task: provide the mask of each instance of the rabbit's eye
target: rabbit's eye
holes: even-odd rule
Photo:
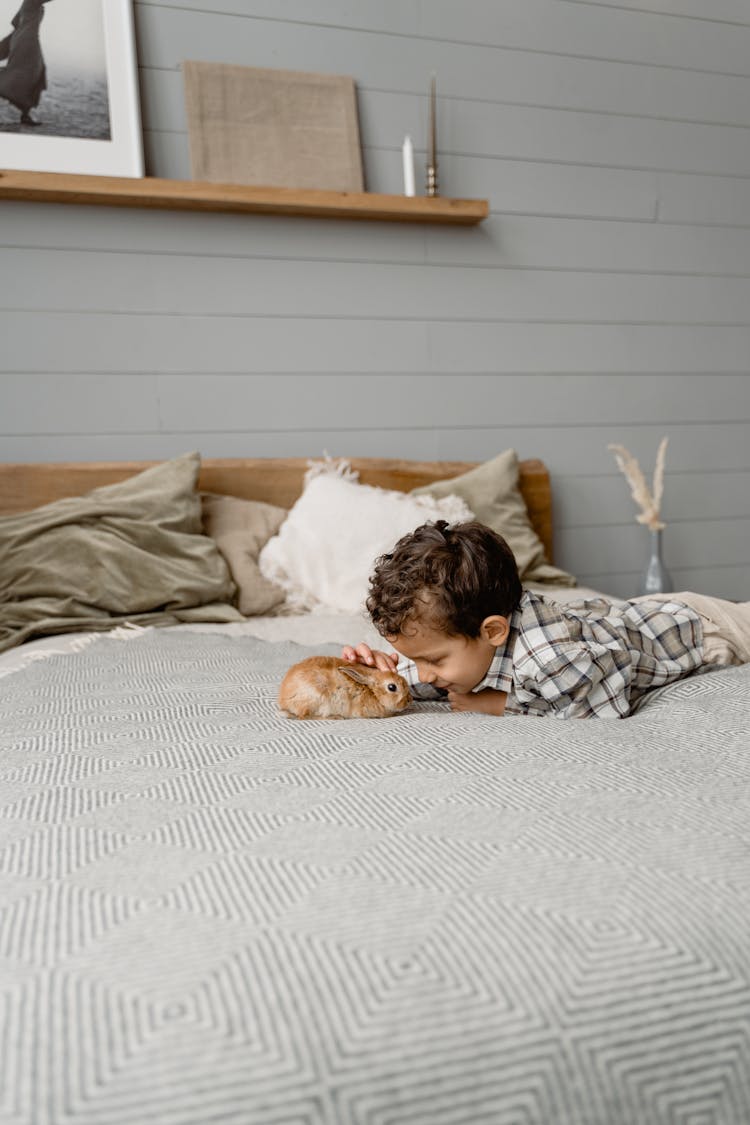
[[[389,682],[387,686],[387,690],[392,692],[397,691],[397,684],[394,682]]]

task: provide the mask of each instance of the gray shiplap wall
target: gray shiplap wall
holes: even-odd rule
[[[623,442],[650,468],[660,435],[670,435],[665,500],[667,561],[678,585],[733,598],[750,597],[750,14],[747,0],[461,0],[141,0],[135,4],[147,167],[150,175],[190,176],[180,64],[186,58],[349,74],[357,80],[365,170],[370,190],[400,192],[402,135],[411,132],[423,162],[429,74],[438,74],[442,193],[490,198],[492,217],[475,230],[2,203],[0,207],[0,456],[5,460],[161,458],[196,448],[206,456],[357,455],[484,459],[509,446],[545,460],[553,473],[558,561],[587,583],[626,596],[636,592],[647,546],[626,487],[605,445]]]

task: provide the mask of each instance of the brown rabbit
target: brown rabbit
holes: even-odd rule
[[[289,716],[303,719],[380,718],[395,714],[407,707],[411,699],[409,687],[405,680],[397,674],[358,664],[348,664],[337,657],[312,656],[292,666],[287,672],[281,684],[279,694],[279,707]]]

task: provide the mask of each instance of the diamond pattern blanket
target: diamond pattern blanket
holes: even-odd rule
[[[32,665],[0,682],[0,1123],[10,1125],[572,1125],[744,1125],[750,1121],[750,667],[690,678],[657,694],[630,720],[577,722],[453,714],[442,704],[421,704],[392,719],[304,723],[282,717],[275,703],[284,669],[310,651],[296,646],[166,628],[127,641],[104,636],[80,652]]]

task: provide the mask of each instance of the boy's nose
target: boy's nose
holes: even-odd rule
[[[418,662],[417,666],[417,670],[420,682],[430,684],[434,682],[437,677],[435,672],[430,670],[428,666],[420,665]]]

